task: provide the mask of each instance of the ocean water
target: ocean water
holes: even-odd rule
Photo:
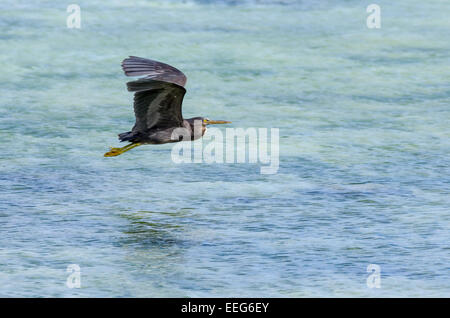
[[[0,297],[227,297],[231,296],[278,297],[337,297],[450,296],[450,37],[450,3],[446,0],[422,1],[417,0],[377,1],[381,8],[381,29],[369,29],[366,25],[366,1],[111,1],[75,0],[81,9],[81,29],[66,28],[67,4],[48,1],[3,0],[0,5]],[[118,146],[117,135],[133,126],[132,94],[127,92],[120,62],[130,54],[168,62],[184,71],[188,78],[184,109],[184,117],[202,116],[233,121],[232,127],[279,128],[280,164],[277,174],[262,175],[258,164],[176,164],[171,159],[172,145],[139,147],[116,158],[103,158],[109,146]],[[80,266],[81,288],[67,288],[69,264]],[[381,288],[368,288],[368,264],[379,265]]]

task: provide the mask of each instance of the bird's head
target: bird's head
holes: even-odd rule
[[[189,123],[191,131],[192,131],[192,140],[195,140],[201,137],[205,134],[207,129],[207,125],[218,124],[224,124],[231,123],[230,121],[218,120],[211,120],[205,117],[195,117],[193,118],[188,119],[184,120]]]

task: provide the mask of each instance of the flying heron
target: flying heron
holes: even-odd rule
[[[122,68],[126,76],[135,76],[146,75],[145,77],[127,83],[127,90],[134,92],[134,109],[136,120],[135,124],[131,131],[122,133],[118,135],[121,142],[127,141],[131,143],[121,148],[112,148],[103,156],[108,157],[117,156],[135,147],[146,144],[160,144],[176,142],[185,140],[184,136],[188,136],[189,140],[195,140],[201,138],[206,131],[206,126],[212,124],[224,124],[232,122],[221,120],[211,120],[205,117],[198,117],[183,119],[182,114],[182,102],[186,91],[184,87],[187,78],[181,71],[169,65],[156,61],[135,56],[131,56],[122,61]]]

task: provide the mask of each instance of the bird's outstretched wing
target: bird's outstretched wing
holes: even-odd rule
[[[132,132],[143,131],[152,128],[182,127],[183,121],[181,108],[184,95],[186,91],[184,88],[186,81],[186,76],[179,70],[167,64],[152,60],[134,56],[131,56],[123,60],[122,67],[126,76],[131,76],[148,75],[141,79],[127,83],[128,90],[136,92],[134,98],[134,106],[136,122]]]
[[[132,131],[135,132],[143,132],[150,128],[155,129],[160,128],[179,127],[183,127],[182,106],[182,102],[186,91],[184,87],[171,83],[147,78],[144,78],[126,83],[128,90],[136,92],[134,96],[134,108],[136,119],[136,123]]]
[[[187,78],[181,71],[167,64],[152,60],[134,56],[130,56],[130,57],[123,60],[122,65],[123,70],[127,76],[134,76],[147,75],[146,78],[166,82],[173,83],[184,87],[186,83]]]

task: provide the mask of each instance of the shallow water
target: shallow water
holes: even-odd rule
[[[366,28],[366,5],[358,1],[213,1],[77,1],[81,8],[81,29],[66,28],[66,5],[47,1],[4,0],[0,5],[0,139],[0,296],[88,297],[305,296],[450,296],[450,174],[449,155],[450,81],[449,1],[380,1],[382,29]],[[171,161],[171,145],[139,147],[117,158],[103,158],[108,146],[118,145],[116,134],[130,129],[134,122],[131,93],[127,93],[119,62],[130,54],[164,61],[182,69],[188,77],[184,117],[203,116],[234,121],[231,127],[276,127],[280,129],[280,167],[277,174],[261,176],[258,164],[176,164]],[[371,289],[366,286],[368,264],[381,266],[381,289]],[[68,264],[78,264],[81,269],[81,289],[66,287]]]

